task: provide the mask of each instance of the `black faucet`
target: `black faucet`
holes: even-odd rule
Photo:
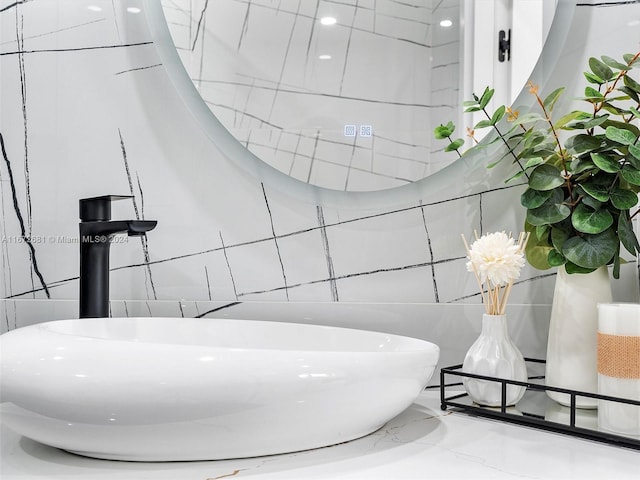
[[[130,236],[140,236],[156,227],[157,221],[147,220],[129,220],[111,221],[111,201],[134,198],[131,196],[108,195],[96,197],[80,199],[79,204],[80,221],[79,226],[80,237],[79,318],[109,317],[109,251],[112,238],[116,235],[125,233]]]

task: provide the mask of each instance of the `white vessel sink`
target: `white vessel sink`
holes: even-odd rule
[[[208,460],[258,456],[303,450],[340,443],[372,433],[412,404],[433,374],[439,355],[438,345],[412,338],[374,332],[322,326],[260,321],[170,318],[102,318],[54,321],[21,328],[1,335],[0,410],[2,422],[22,435],[42,443],[90,457],[137,461]]]

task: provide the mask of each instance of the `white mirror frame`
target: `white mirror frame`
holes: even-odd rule
[[[143,0],[149,29],[168,76],[183,101],[207,136],[224,156],[245,171],[268,186],[306,203],[339,208],[363,208],[367,209],[386,208],[414,203],[448,189],[452,183],[465,177],[473,169],[485,166],[475,161],[473,165],[463,160],[457,160],[436,173],[410,184],[379,191],[348,192],[330,189],[309,184],[291,177],[264,162],[241,144],[220,122],[202,99],[184,67],[176,49],[165,19],[161,3],[157,0]],[[553,22],[539,59],[531,75],[532,81],[543,87],[553,71],[565,45],[576,4],[573,0],[559,0]],[[532,105],[531,96],[523,90],[513,104]]]

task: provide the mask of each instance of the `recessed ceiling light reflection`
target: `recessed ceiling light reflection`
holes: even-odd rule
[[[451,20],[447,19],[440,21],[439,25],[442,27],[450,27],[454,24],[453,23]]]
[[[133,13],[136,14],[141,12],[141,9],[137,7],[128,7],[127,10],[129,13]]]
[[[98,6],[94,5],[90,5],[86,7],[88,8],[87,9],[91,11],[98,12],[102,11],[102,8]]]
[[[320,60],[329,60],[333,57],[331,55],[327,54],[321,54],[323,55],[319,55],[318,58]]]
[[[323,17],[320,19],[320,23],[323,25],[328,26],[336,24],[337,20],[335,17],[330,17],[326,16],[328,17]]]

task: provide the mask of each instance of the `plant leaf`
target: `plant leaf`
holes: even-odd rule
[[[507,108],[503,105],[496,110],[492,116],[491,121],[491,125],[496,125],[504,116],[506,109]]]
[[[633,227],[630,218],[629,212],[621,212],[621,213],[618,219],[618,235],[622,244],[628,252],[634,255],[638,252],[640,252],[640,244],[633,230]]]
[[[605,81],[610,80],[615,76],[614,72],[604,63],[595,57],[591,57],[588,61],[589,66],[592,72],[597,76]]]
[[[585,96],[584,100],[590,101],[595,100],[596,103],[601,101],[605,98],[604,95],[597,90],[592,87],[588,86],[585,89]]]
[[[490,89],[489,87],[486,87],[479,101],[479,105],[480,109],[484,109],[488,104],[493,96],[494,92],[494,89]]]
[[[565,222],[570,227],[570,222],[565,221],[551,227],[551,243],[555,249],[561,252],[565,241],[570,237],[571,232],[570,228],[566,228],[564,227]]]
[[[609,114],[605,114],[598,117],[589,119],[586,121],[577,121],[573,123],[566,126],[566,129],[585,129],[585,130],[593,128],[602,124],[606,122],[609,118]]]
[[[607,101],[602,104],[602,108],[610,113],[614,115],[620,116],[625,114],[626,111],[623,109],[618,107],[609,101]]]
[[[521,170],[519,171],[518,171],[513,175],[505,180],[505,183],[509,183],[510,181],[518,179],[524,175],[525,173],[525,172]]]
[[[631,67],[637,63],[640,62],[640,57],[636,58],[635,54],[623,54],[623,58],[625,62],[626,62],[628,66],[627,68]]]
[[[640,156],[640,148],[636,147],[637,146],[630,145],[628,148],[630,154],[623,158],[635,169],[640,169],[640,158],[637,157]]]
[[[528,169],[544,163],[544,159],[541,157],[534,157],[532,158],[528,158],[527,161],[523,167],[523,169],[527,170]]]
[[[444,150],[446,152],[455,151],[461,147],[464,144],[465,140],[461,138],[459,138],[449,144]]]
[[[588,207],[592,208],[594,210],[598,210],[602,207],[603,203],[588,195],[584,195],[582,199],[582,203]]]
[[[543,103],[546,110],[550,113],[555,105],[555,104],[564,90],[564,87],[561,87],[555,90],[544,99]]]
[[[614,230],[610,228],[601,233],[594,235],[573,236],[565,241],[562,252],[567,259],[578,266],[589,269],[595,269],[608,264],[616,253],[619,242],[618,238]]]
[[[623,92],[626,94],[637,103],[640,103],[640,97],[638,96],[638,92],[637,92],[626,86],[621,87],[617,89]],[[633,111],[633,106],[629,109]]]
[[[584,75],[588,82],[591,83],[601,85],[607,82],[604,82],[606,81],[590,72],[583,72]]]
[[[622,177],[629,183],[633,185],[640,186],[640,170],[636,169],[629,164],[625,164],[622,169]]]
[[[576,175],[591,169],[596,169],[595,165],[590,157],[579,157],[575,158],[571,161],[570,168],[572,174]]]
[[[631,77],[629,75],[625,75],[623,79],[625,86],[635,92],[640,93],[640,84]]]
[[[451,135],[455,130],[455,125],[450,121],[445,125],[440,125],[434,129],[434,135],[436,139],[440,140],[445,139],[451,136]]]
[[[605,202],[609,200],[609,191],[606,185],[599,184],[594,182],[585,182],[581,186],[585,193],[597,200],[601,202]]]
[[[584,120],[591,117],[589,115],[581,111],[576,110],[566,114],[559,119],[553,124],[556,129],[561,129],[566,127],[569,122],[575,120]]]
[[[551,190],[563,184],[565,181],[560,172],[555,166],[545,163],[534,168],[529,177],[529,187],[535,190],[539,190],[543,191],[547,190]]]
[[[540,226],[536,226],[535,229],[535,236],[538,240],[542,239],[546,236],[548,236],[551,227],[547,225],[544,225]]]
[[[485,128],[493,126],[492,125],[491,121],[489,120],[484,119],[479,121],[474,125],[474,129],[480,129]]]
[[[556,203],[549,201],[539,207],[534,209],[528,209],[526,215],[526,221],[532,225],[537,226],[556,223],[568,218],[571,214],[571,209],[566,205],[560,203]]]
[[[511,123],[514,125],[524,125],[529,123],[533,123],[541,120],[545,120],[543,116],[537,113],[533,112],[534,113],[527,113],[518,117],[518,118],[509,123]]]
[[[583,134],[578,134],[568,139],[565,144],[566,148],[572,152],[579,155],[579,154],[592,151],[600,148],[602,142],[600,138],[596,136],[589,135]]]
[[[615,142],[619,143],[623,145],[629,145],[634,144],[638,137],[632,132],[628,130],[614,127],[615,126],[608,126],[605,131],[606,138]]]
[[[620,272],[620,247],[618,243],[618,247],[615,255],[614,256],[613,273],[613,277],[617,279],[619,278]]]
[[[635,206],[638,202],[638,198],[637,194],[630,190],[619,188],[615,188],[610,195],[610,200],[613,206],[619,210],[627,210]]]
[[[521,195],[520,201],[522,206],[528,209],[534,209],[539,207],[545,203],[552,195],[555,190],[540,191],[529,188]]]
[[[580,202],[571,215],[572,226],[579,232],[590,234],[598,234],[608,229],[613,224],[614,220],[610,212],[606,209],[593,210]]]
[[[559,251],[554,248],[554,249],[550,250],[547,260],[550,266],[553,267],[557,267],[562,265],[566,263],[567,261],[565,257]]]
[[[628,68],[626,64],[623,64],[608,56],[601,56],[602,61],[608,66],[619,70],[627,70]]]
[[[553,247],[548,242],[546,237],[539,238],[535,234],[537,227],[525,222],[524,228],[526,232],[531,232],[531,235],[525,247],[525,253],[527,261],[532,267],[541,270],[545,270],[551,268],[550,264],[548,262],[548,256]]]
[[[639,147],[635,145],[629,145],[628,149],[630,154],[635,158],[635,159],[640,160],[640,147]]]
[[[583,274],[590,273],[596,270],[595,268],[584,268],[577,265],[571,262],[567,261],[564,266],[565,269],[568,274]]]
[[[603,154],[597,153],[591,153],[590,156],[596,166],[602,170],[608,173],[616,173],[620,171],[620,166],[617,161],[609,156]]]
[[[611,119],[603,124],[604,127],[613,126],[620,129],[630,131],[636,138],[640,137],[640,129],[636,126],[634,124],[622,121],[618,121]],[[624,111],[625,114],[628,114],[628,111]]]

